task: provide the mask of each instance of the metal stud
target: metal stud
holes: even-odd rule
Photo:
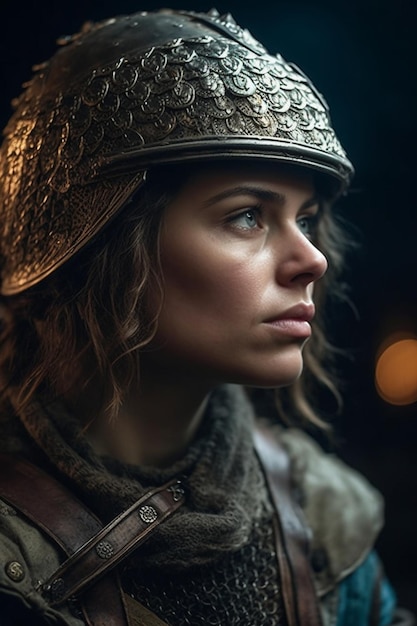
[[[106,541],[102,541],[97,544],[96,548],[96,552],[98,556],[102,559],[109,559],[114,553],[114,548],[112,544],[110,542]]]
[[[17,561],[11,561],[6,564],[5,569],[7,575],[12,581],[17,582],[21,582],[25,577],[25,571],[21,563]]]
[[[145,505],[141,507],[140,507],[139,511],[138,511],[140,519],[145,523],[150,524],[157,520],[158,514],[155,508],[149,505]]]

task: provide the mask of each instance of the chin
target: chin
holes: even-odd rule
[[[279,359],[278,361],[274,360],[269,367],[267,363],[263,363],[262,372],[258,373],[256,384],[257,387],[271,388],[288,387],[297,381],[300,377],[303,371],[304,363],[301,351],[297,350],[295,354],[291,355],[291,358]]]
[[[255,372],[249,373],[232,382],[239,383],[251,387],[255,387],[268,389],[285,387],[290,386],[299,379],[303,370],[303,360],[300,354],[298,359],[292,359],[291,362],[271,363],[270,367],[264,362],[261,368]]]
[[[302,369],[296,376],[292,376],[284,377],[280,376],[274,377],[269,377],[269,379],[263,378],[250,383],[246,383],[247,386],[260,388],[267,389],[274,389],[288,387],[295,383],[299,378],[302,372]]]

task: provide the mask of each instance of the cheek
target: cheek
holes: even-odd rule
[[[165,286],[164,308],[170,307],[171,312],[188,312],[200,317],[216,319],[218,315],[222,319],[232,317],[238,318],[247,314],[254,302],[259,300],[262,291],[259,268],[250,263],[246,257],[242,258],[237,255],[225,254],[224,249],[217,246],[206,247],[202,246],[195,246],[185,249],[173,251],[164,255],[163,264],[163,270]]]

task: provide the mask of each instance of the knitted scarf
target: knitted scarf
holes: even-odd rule
[[[133,503],[149,489],[160,485],[173,478],[185,478],[186,502],[176,513],[162,524],[137,555],[142,565],[149,568],[168,568],[178,569],[215,561],[226,551],[237,550],[248,542],[255,521],[260,519],[268,506],[265,486],[252,443],[253,416],[251,406],[241,388],[233,385],[226,385],[213,392],[208,404],[198,434],[184,457],[168,469],[146,468],[124,464],[114,459],[97,455],[83,434],[78,420],[57,403],[43,405],[39,402],[34,403],[19,416],[26,431],[48,458],[53,467],[62,475],[77,494],[106,523]]]

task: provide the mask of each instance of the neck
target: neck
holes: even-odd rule
[[[111,421],[104,415],[100,415],[87,430],[87,435],[96,452],[111,456],[125,463],[138,465],[164,468],[172,464],[183,456],[194,438],[201,423],[210,389],[197,389],[190,385],[158,380],[157,382],[142,380],[138,388],[131,390],[128,398],[121,408],[117,417]],[[92,415],[84,410],[89,403],[87,397],[72,406],[80,415]]]

